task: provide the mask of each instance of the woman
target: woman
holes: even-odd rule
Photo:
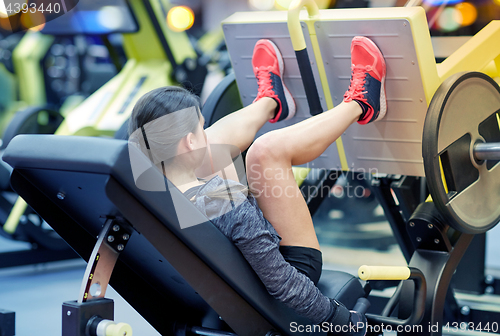
[[[253,142],[257,132],[267,121],[276,122],[293,118],[296,104],[282,81],[283,59],[277,47],[270,40],[259,40],[255,46],[252,61],[253,69],[258,82],[258,95],[252,104],[221,119],[203,131],[204,120],[199,112],[200,100],[183,88],[169,87],[153,90],[139,100],[133,110],[129,129],[130,141],[143,142],[151,159],[169,180],[178,188],[237,246],[273,296],[317,324],[327,322],[333,325],[349,326],[357,313],[348,311],[342,304],[321,294],[316,285],[321,274],[322,260],[320,249],[309,211],[292,174],[292,166],[304,164],[317,158],[354,122],[365,124],[381,119],[387,110],[384,86],[386,69],[382,54],[372,41],[364,37],[354,37],[351,47],[352,72],[350,86],[341,105],[291,126],[264,134]],[[210,150],[218,145],[226,145],[244,151],[248,149],[246,160],[246,175],[250,193],[229,170],[213,167],[221,160]],[[210,176],[205,181],[199,176]],[[234,157],[228,150],[227,156]]]

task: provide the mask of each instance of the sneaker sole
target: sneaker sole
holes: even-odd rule
[[[292,96],[290,92],[287,87],[286,87],[283,79],[284,71],[284,63],[283,58],[279,50],[275,44],[271,41],[268,42],[272,45],[272,46],[277,56],[280,74],[280,78],[281,78],[285,95],[285,97],[288,107],[288,116],[284,119],[280,121],[291,119],[295,114],[296,112],[296,106]]]

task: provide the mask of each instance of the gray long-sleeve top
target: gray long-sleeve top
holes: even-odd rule
[[[279,250],[279,243],[281,239],[272,225],[264,217],[253,196],[240,191],[234,192],[241,184],[215,176],[204,185],[189,189],[185,194],[203,214],[207,216],[218,229],[235,244],[257,274],[270,294],[298,313],[308,318],[314,323],[318,324],[326,320],[332,312],[332,308],[329,298],[323,295],[310,279],[299,271],[285,260]],[[223,191],[231,190],[231,194],[226,197],[217,197],[213,193]]]

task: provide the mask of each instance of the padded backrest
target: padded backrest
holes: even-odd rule
[[[199,322],[209,316],[217,316],[207,303],[240,335],[264,334],[272,328],[287,334],[291,322],[309,324],[308,320],[299,316],[269,295],[261,282],[234,245],[217,229],[176,189],[165,192],[145,192],[135,186],[130,166],[127,141],[71,136],[22,135],[13,139],[2,158],[14,168],[12,186],[71,246],[85,258],[89,256],[105,217],[123,217],[133,226],[135,230],[113,274],[111,285],[163,334],[172,326],[167,321]],[[184,202],[181,206],[202,224],[181,230],[172,202],[173,197]],[[165,306],[165,312],[151,312],[151,301]],[[160,174],[155,170],[150,174]]]

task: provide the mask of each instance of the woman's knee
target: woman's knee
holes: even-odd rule
[[[284,155],[283,150],[280,146],[279,141],[279,134],[274,131],[265,134],[256,139],[253,144],[249,147],[246,158],[247,168],[251,165],[254,169],[258,169],[259,167],[266,166],[270,163],[278,161],[282,159]]]

